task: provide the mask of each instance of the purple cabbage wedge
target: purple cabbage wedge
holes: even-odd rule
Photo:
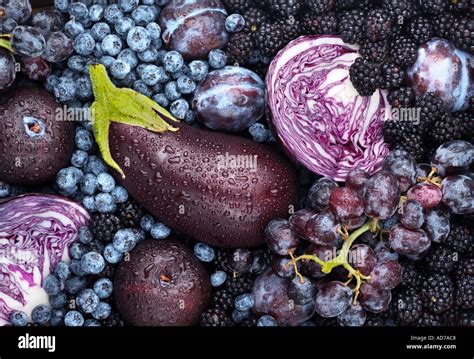
[[[289,156],[315,173],[340,181],[345,181],[347,174],[353,169],[358,168],[363,169],[372,174],[376,172],[389,152],[389,148],[383,141],[383,122],[390,118],[391,110],[386,91],[377,90],[371,97],[361,97],[352,85],[349,74],[350,67],[359,56],[359,46],[346,44],[338,36],[304,36],[293,41],[275,57],[269,68],[266,80],[268,109],[273,129]]]
[[[69,261],[69,247],[76,240],[79,228],[88,224],[90,217],[86,210],[77,203],[62,197],[47,195],[32,194],[9,199],[0,205],[0,326],[9,324],[11,312],[17,310],[23,311],[29,315],[36,305],[48,303],[48,296],[42,288],[43,279],[53,271],[59,261]]]

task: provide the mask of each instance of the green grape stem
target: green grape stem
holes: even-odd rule
[[[13,50],[11,42],[11,35],[9,34],[0,34],[0,48],[4,48],[9,51],[13,53]]]

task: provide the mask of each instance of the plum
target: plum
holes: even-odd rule
[[[247,69],[239,67],[228,66],[222,69],[211,72],[203,82],[198,87],[195,93],[193,101],[193,106],[196,111],[198,119],[209,128],[220,131],[239,132],[249,127],[263,117],[265,104],[265,85],[259,76],[253,72]]]
[[[8,92],[5,101],[0,106],[0,132],[0,180],[21,185],[31,186],[44,184],[53,179],[60,169],[68,166],[74,147],[74,138],[75,134],[73,122],[59,121],[56,117],[61,108],[52,95],[42,88],[29,84]]]
[[[229,36],[225,29],[225,20],[228,14],[220,0],[177,0],[169,3],[162,9],[159,21],[160,26],[163,30],[163,39],[169,50],[179,51],[186,60],[199,59],[204,59],[211,50],[224,47],[228,43]]]
[[[409,78],[413,89],[418,97],[426,93],[433,93],[442,100],[447,110],[454,112],[464,110],[469,107],[471,97],[474,96],[474,79],[473,75],[474,67],[474,55],[462,51],[458,49],[449,41],[442,39],[433,39],[419,48],[416,62],[408,71]]]
[[[135,326],[190,326],[196,324],[200,315],[207,307],[210,299],[211,289],[210,279],[204,267],[196,258],[188,247],[179,241],[173,240],[160,241],[152,240],[144,240],[130,253],[130,260],[121,262],[116,271],[114,285],[115,300],[118,311],[129,324]]]

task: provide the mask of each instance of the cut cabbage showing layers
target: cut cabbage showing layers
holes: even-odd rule
[[[65,198],[56,196],[32,194],[13,198],[0,205],[0,326],[10,323],[11,313],[16,310],[23,311],[30,316],[33,308],[40,304],[48,304],[48,297],[42,286],[44,278],[52,272],[59,261],[69,262],[69,247],[77,238],[79,228],[88,224],[90,217],[86,210],[77,203]]]
[[[303,36],[289,43],[275,58],[270,66],[266,80],[267,90],[267,100],[272,127],[289,156],[313,172],[323,176],[327,176],[337,181],[345,181],[347,175],[352,169],[360,168],[372,173],[376,172],[389,152],[388,146],[383,139],[383,122],[390,119],[391,110],[386,91],[378,90],[370,97],[361,97],[350,82],[349,69],[359,56],[359,46],[346,44],[338,36]]]

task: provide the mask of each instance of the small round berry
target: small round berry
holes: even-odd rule
[[[84,323],[84,318],[82,314],[78,311],[73,310],[68,312],[65,316],[64,321],[65,326],[72,327],[81,327]]]
[[[164,239],[168,237],[171,233],[171,232],[170,228],[161,223],[156,223],[158,224],[155,224],[151,227],[150,232],[151,236],[155,239]]]
[[[184,99],[178,99],[171,104],[170,109],[171,114],[176,118],[182,120],[184,120],[189,109],[189,103]]]
[[[170,73],[175,73],[179,71],[184,65],[184,60],[182,56],[179,52],[175,51],[171,51],[167,53],[166,54],[162,60],[165,70]]]
[[[225,21],[225,27],[228,32],[234,33],[241,32],[244,28],[246,23],[244,18],[242,15],[238,14],[233,14],[229,16],[228,16]]]
[[[228,60],[227,56],[224,51],[223,51],[219,49],[215,49],[210,52],[208,57],[208,61],[210,66],[215,69],[219,69],[223,68],[226,64]]]
[[[204,262],[209,263],[213,261],[215,257],[215,252],[213,248],[203,243],[197,243],[194,247],[194,253],[197,258],[201,261]]]
[[[227,279],[227,275],[226,272],[222,271],[215,271],[211,276],[211,285],[214,287],[219,287],[224,284]]]
[[[28,322],[28,318],[27,314],[21,311],[15,311],[11,313],[10,319],[11,323],[13,326],[22,327],[27,326]]]
[[[94,252],[91,252],[84,254],[81,259],[81,266],[84,271],[89,274],[99,274],[105,267],[105,262],[103,256],[98,253]]]

